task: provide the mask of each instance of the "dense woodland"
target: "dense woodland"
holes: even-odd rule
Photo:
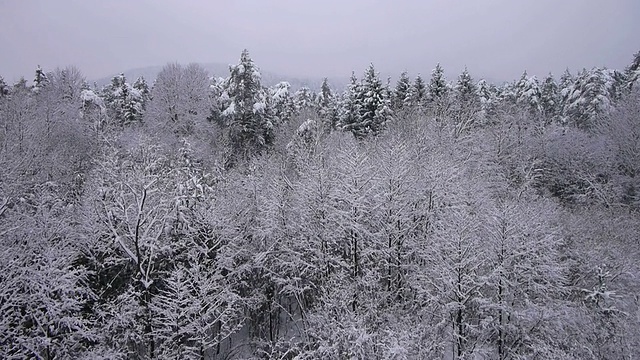
[[[625,70],[597,68],[538,79],[524,74],[516,81],[499,85],[474,80],[467,70],[449,80],[439,64],[427,79],[402,73],[394,83],[380,77],[372,64],[362,75],[354,73],[346,89],[333,89],[326,80],[319,91],[303,87],[294,91],[286,81],[270,88],[262,86],[258,69],[246,50],[224,78],[211,77],[200,65],[167,64],[153,83],[117,76],[104,88],[88,85],[78,69],[36,70],[34,80],[9,85],[0,79],[0,359],[633,359],[640,353],[640,52]]]

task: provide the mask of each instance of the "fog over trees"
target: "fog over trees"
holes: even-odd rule
[[[395,83],[381,78],[373,64],[352,74],[346,89],[334,88],[326,78],[318,91],[303,87],[295,90],[285,81],[265,87],[258,67],[246,49],[224,78],[211,77],[200,65],[167,64],[153,83],[120,75],[102,88],[90,85],[77,68],[35,69],[33,80],[8,84],[0,77],[0,359],[633,359],[640,351],[640,51],[625,69],[571,69],[539,79],[524,72],[520,78],[502,85],[475,78],[471,67],[456,75],[436,63],[421,75],[402,72]]]

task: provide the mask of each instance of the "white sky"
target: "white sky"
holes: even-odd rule
[[[558,75],[567,67],[574,70],[596,66],[624,68],[640,48],[640,0],[391,0],[321,0],[231,0],[227,1],[161,0],[0,0],[0,75],[13,82],[23,75],[30,81],[38,63],[47,71],[59,66],[76,65],[91,80],[134,68],[164,64],[171,61],[236,63],[243,48],[247,48],[258,66],[264,70],[297,77],[348,77],[353,69],[360,76],[371,61],[384,73],[398,74],[406,68],[412,77],[421,72],[427,78],[437,62],[442,63],[448,78],[453,79],[466,65],[474,78],[485,77],[494,80],[516,79],[526,69],[531,74],[542,77],[550,71]]]

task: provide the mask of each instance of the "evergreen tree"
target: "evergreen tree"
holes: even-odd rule
[[[280,82],[270,89],[270,96],[272,100],[275,118],[274,120],[279,124],[287,123],[293,116],[296,111],[295,100],[291,97],[290,90],[291,85],[287,82]]]
[[[274,135],[274,128],[272,116],[269,107],[267,94],[261,85],[261,75],[250,56],[246,48],[241,55],[239,64],[230,67],[230,76],[224,85],[225,91],[224,97],[229,99],[222,114],[225,124],[228,128],[232,146],[236,153],[242,153],[260,151],[273,143]]]
[[[540,90],[540,107],[546,123],[548,124],[557,120],[560,112],[560,95],[559,88],[551,72],[545,79]]]
[[[121,127],[128,126],[141,121],[143,116],[145,103],[149,96],[144,79],[137,83],[140,89],[138,89],[127,82],[124,74],[120,74],[112,78],[111,83],[103,88],[101,93],[107,110],[107,114],[110,119],[111,124]],[[144,93],[146,90],[146,96]]]
[[[378,135],[384,128],[388,121],[392,120],[392,115],[389,102],[390,102],[386,92],[372,63],[365,73],[363,78],[359,96],[362,102],[362,106],[360,109],[361,127],[366,129],[374,135]]]
[[[143,110],[146,109],[147,102],[149,101],[151,96],[149,87],[144,77],[143,78],[142,76],[137,78],[132,87],[140,93],[140,96]]]
[[[333,98],[333,94],[328,82],[328,79],[325,77],[322,82],[320,92],[317,96],[317,102],[319,107],[324,108],[328,108],[330,105]]]
[[[314,95],[312,91],[307,87],[303,86],[295,92],[294,96],[294,100],[296,111],[301,112],[307,110],[312,110],[314,107]]]
[[[361,120],[361,110],[362,104],[360,96],[360,86],[354,72],[352,72],[349,85],[345,90],[342,99],[339,111],[339,127],[344,131],[350,131],[358,138],[363,137],[367,134],[368,130],[362,127]]]
[[[427,98],[427,89],[423,79],[420,74],[418,74],[410,88],[404,103],[417,108],[421,108],[424,104],[424,103]]]
[[[570,98],[574,90],[574,78],[567,67],[564,72],[560,78],[559,83],[560,110],[561,120],[563,124],[568,124],[568,114],[569,108]]]
[[[38,93],[42,87],[46,86],[48,82],[48,78],[47,76],[40,66],[41,65],[38,65],[35,72],[35,76],[33,82],[33,88],[34,92]]]
[[[470,104],[474,104],[477,100],[477,88],[466,67],[460,75],[458,79],[454,88],[454,94],[456,101],[465,105]]]
[[[9,93],[9,87],[2,76],[0,76],[0,98],[8,95]]]
[[[317,96],[317,102],[318,116],[322,119],[323,123],[324,131],[327,132],[335,129],[337,120],[336,103],[336,98],[331,89],[328,82],[328,78],[324,78],[321,87],[319,94]]]
[[[459,76],[454,89],[454,101],[453,112],[455,124],[456,134],[459,134],[468,129],[475,124],[477,115],[480,110],[480,101],[475,83],[465,67],[464,71]]]
[[[496,114],[498,103],[498,97],[497,88],[493,85],[488,84],[485,79],[481,79],[477,84],[477,91],[480,103],[481,115],[485,124],[493,121],[492,119]]]
[[[541,90],[537,79],[535,76],[529,77],[525,70],[520,79],[516,84],[516,104],[530,115],[536,117],[542,113],[541,98]]]
[[[411,83],[410,85],[410,80],[406,71],[403,71],[400,76],[396,84],[396,86],[393,92],[392,103],[392,108],[397,111],[403,108],[408,101],[408,96],[410,93]]]
[[[638,51],[634,56],[632,63],[625,69],[625,74],[627,79],[628,87],[631,90],[637,83],[640,78],[640,51]]]
[[[449,104],[449,88],[446,79],[444,75],[444,71],[440,64],[438,63],[433,71],[432,69],[431,78],[428,87],[428,97],[430,105],[432,108],[436,117],[440,117],[447,111]]]
[[[585,68],[576,78],[572,93],[569,95],[565,114],[568,118],[575,126],[584,130],[593,129],[597,124],[599,117],[608,113],[612,109],[613,101],[611,94],[612,90],[611,85],[613,82],[607,73],[605,69],[597,68],[587,71]]]
[[[629,88],[628,87],[629,81],[626,74],[617,70],[605,69],[604,74],[607,79],[607,87],[609,88],[610,96],[611,100],[615,102],[621,99],[625,94]]]

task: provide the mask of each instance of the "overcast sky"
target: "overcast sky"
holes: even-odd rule
[[[119,0],[100,1],[80,0],[0,0],[0,75],[13,82],[23,75],[30,81],[38,63],[47,71],[59,66],[77,65],[89,80],[130,69],[173,62],[209,62],[236,63],[243,48],[247,48],[257,65],[263,70],[298,77],[348,77],[353,69],[359,76],[371,61],[384,73],[397,74],[406,68],[413,77],[420,72],[427,78],[437,62],[442,64],[449,79],[455,78],[466,65],[474,78],[485,77],[494,80],[516,79],[526,68],[530,74],[542,76],[551,71],[558,76],[566,67],[574,70],[596,66],[624,68],[640,48],[640,0],[476,0],[406,1],[324,0],[320,1],[248,0],[219,1]]]

